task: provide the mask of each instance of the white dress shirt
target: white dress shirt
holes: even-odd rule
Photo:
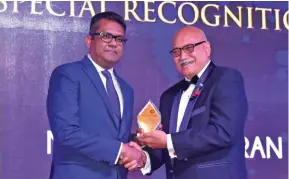
[[[192,83],[187,90],[182,93],[179,105],[178,116],[176,130],[176,132],[178,132],[187,106],[190,98],[195,87],[194,83],[193,85]],[[171,158],[177,158],[177,156],[174,149],[171,137],[171,134],[167,134],[167,149]],[[151,165],[149,160],[147,160],[147,162],[145,166],[141,171],[143,174],[144,175],[151,172]],[[210,63],[210,60],[206,65],[197,75],[200,78],[203,73],[206,69]],[[190,81],[190,80],[185,78],[186,81]],[[148,159],[148,154],[147,157]]]
[[[180,102],[179,106],[178,115],[176,130],[176,132],[178,132],[182,121],[184,116],[185,111],[195,86],[194,84],[191,84],[187,90],[185,91],[183,91]],[[177,158],[177,156],[176,154],[172,143],[171,134],[167,134],[167,148],[169,152],[170,157],[173,158]],[[196,75],[200,78],[203,73],[207,67],[209,65],[210,61],[206,64],[206,66]],[[188,81],[190,80],[185,78],[186,81]]]
[[[114,74],[113,69],[113,68],[107,70],[112,74],[112,76],[113,84],[118,96],[120,105],[120,111],[121,117],[122,119],[123,109],[123,98],[122,94],[121,89],[117,80],[117,79]],[[105,90],[107,90],[106,87],[106,78],[102,73],[105,69],[100,66],[96,63],[94,62],[89,53],[87,56],[95,67],[99,75],[104,86]],[[122,149],[122,142],[119,150],[118,155],[115,161],[115,164],[117,164],[119,157],[120,154]]]

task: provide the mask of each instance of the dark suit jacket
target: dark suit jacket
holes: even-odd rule
[[[53,72],[51,76],[47,100],[47,110],[51,129],[54,136],[53,153],[53,162],[50,179],[94,179],[99,178],[114,179],[118,178],[125,179],[127,175],[127,171],[124,167],[114,164],[119,151],[121,142],[129,142],[132,121],[133,105],[133,91],[131,87],[117,75],[116,76],[122,92],[124,102],[123,115],[121,120],[121,124],[117,123],[112,111],[106,91],[98,73],[90,60],[85,56],[82,61],[75,62],[59,66]]]
[[[146,148],[149,152],[153,171],[157,169],[165,162],[166,168],[167,179],[244,179],[247,177],[244,153],[244,126],[248,109],[243,78],[239,71],[230,68],[222,67],[217,67],[211,62],[197,83],[193,93],[197,94],[195,90],[201,93],[191,98],[186,109],[180,128],[180,132],[176,132],[176,127],[179,103],[182,92],[182,81],[176,84],[167,90],[161,95],[160,104],[160,109],[164,131],[171,134],[172,138],[172,142],[178,159],[172,159],[169,156],[167,149],[161,150],[153,150]]]

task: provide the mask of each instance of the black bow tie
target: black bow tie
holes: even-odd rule
[[[182,89],[185,91],[188,89],[191,84],[192,84],[196,85],[198,80],[199,80],[199,77],[196,75],[189,81],[184,80],[182,85]]]

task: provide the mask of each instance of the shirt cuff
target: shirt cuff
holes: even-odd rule
[[[115,165],[118,163],[119,159],[122,149],[122,147],[123,143],[121,143],[119,151],[117,157],[115,161]]]
[[[169,154],[170,158],[177,158],[176,152],[175,152],[172,141],[171,136],[171,134],[167,134],[167,147]]]
[[[149,154],[145,151],[143,151],[146,156],[146,163],[144,167],[140,169],[143,175],[145,175],[151,172],[151,164]]]

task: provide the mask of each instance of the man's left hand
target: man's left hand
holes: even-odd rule
[[[155,149],[162,149],[167,147],[167,137],[165,132],[160,130],[154,130],[156,131],[144,133],[137,136],[137,140],[149,147]]]

